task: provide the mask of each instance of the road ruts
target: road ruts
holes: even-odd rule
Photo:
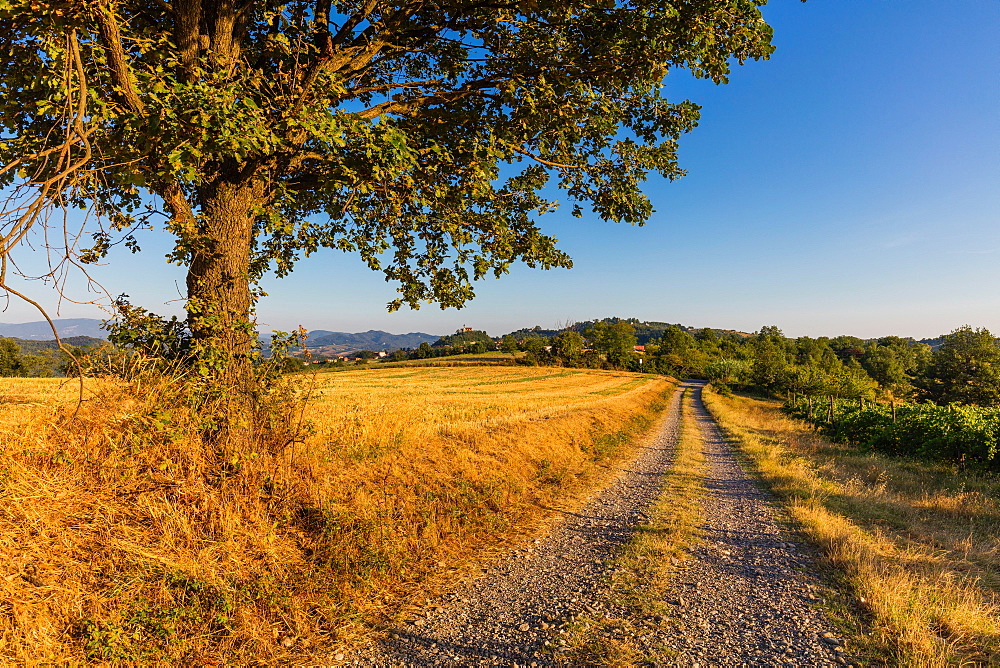
[[[615,549],[629,539],[638,523],[645,519],[648,506],[659,496],[661,479],[668,472],[678,433],[681,390],[675,391],[659,433],[620,474],[617,479],[579,512],[569,514],[544,537],[492,564],[487,573],[427,607],[425,614],[391,631],[389,638],[347,659],[346,664],[387,666],[511,666],[552,665],[552,656],[541,651],[546,641],[559,642],[560,637],[553,626],[575,614],[602,615],[608,580],[604,562],[615,555]]]
[[[812,560],[780,530],[769,498],[744,471],[702,401],[702,384],[695,384],[690,398],[703,441],[708,467],[703,508],[702,542],[694,549],[693,558],[676,574],[672,602],[677,607],[666,632],[660,638],[675,654],[665,665],[688,666],[832,666],[852,663],[830,625],[815,605],[807,576]]]

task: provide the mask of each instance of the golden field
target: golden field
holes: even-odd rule
[[[855,452],[817,435],[807,424],[784,415],[777,402],[719,395],[706,391],[706,403],[732,441],[740,447],[769,486],[782,498],[792,518],[842,574],[840,582],[848,593],[842,621],[853,642],[851,653],[867,657],[871,663],[910,666],[1000,666],[1000,480],[993,476],[965,472],[943,465]]]
[[[75,410],[78,385],[57,380],[2,379],[0,387],[0,661],[7,663],[58,662],[184,663],[329,661],[336,649],[359,640],[438,587],[442,587],[546,515],[551,505],[572,504],[650,423],[674,385],[662,378],[620,372],[522,367],[396,367],[294,377],[259,406],[233,406],[243,426],[222,443],[207,446],[189,404],[184,375],[138,373],[132,381],[88,381],[81,406]]]

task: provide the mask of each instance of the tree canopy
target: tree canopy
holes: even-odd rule
[[[62,261],[96,261],[118,240],[138,249],[140,229],[160,225],[176,238],[170,260],[187,267],[187,305],[192,355],[225,367],[242,366],[254,339],[250,324],[258,279],[269,270],[285,276],[300,258],[324,247],[354,253],[397,285],[400,295],[389,308],[431,302],[458,307],[473,296],[472,280],[503,273],[517,260],[533,267],[568,267],[572,262],[538,226],[536,219],[556,206],[542,189],[560,188],[577,214],[641,225],[652,209],[639,187],[649,172],[678,178],[677,139],[696,125],[700,109],[691,101],[669,99],[662,85],[667,72],[679,69],[723,84],[733,62],[769,57],[771,32],[758,11],[764,0],[634,0],[382,2],[377,0],[276,2],[96,0],[85,2],[11,0],[0,5],[0,185],[12,194],[4,211],[0,253],[5,260],[35,225],[65,206],[86,208],[93,241],[83,250],[73,234],[67,234]]]
[[[929,396],[939,403],[956,402],[980,405],[997,405],[1000,401],[1000,346],[990,331],[984,328],[973,328],[966,325],[941,338],[943,343],[933,356],[929,367],[923,380],[924,388]]]
[[[587,333],[597,351],[604,354],[609,364],[617,368],[625,367],[636,358],[634,350],[636,343],[633,324],[621,320],[614,322],[602,321],[596,322],[591,330]]]

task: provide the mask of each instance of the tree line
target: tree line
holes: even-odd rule
[[[11,337],[0,337],[0,377],[56,377],[76,374],[76,364],[66,353],[59,349],[54,341],[36,341],[24,340]],[[103,343],[102,340],[82,336],[66,338],[63,343],[78,359],[85,357],[93,352],[96,344]]]
[[[981,406],[992,406],[1000,403],[1000,346],[988,329],[963,326],[939,338],[936,347],[896,335],[864,340],[852,336],[787,338],[775,327],[765,327],[740,342],[720,341],[715,345],[711,333],[696,338],[672,331],[669,343],[658,350],[658,355],[677,355],[674,361],[684,363],[677,371],[707,378],[721,385],[738,387],[774,395],[824,396],[842,399],[897,401],[930,401],[940,404],[958,403]]]
[[[786,337],[777,326],[766,326],[751,334],[711,328],[691,328],[678,324],[640,322],[634,319],[608,318],[569,325],[559,330],[546,330],[539,327],[521,329],[499,337],[491,337],[483,330],[463,330],[413,349],[398,350],[383,359],[388,362],[503,351],[519,364],[615,369],[711,380],[721,390],[736,389],[774,396],[897,403],[912,401],[929,401],[943,405],[954,403],[977,406],[1000,405],[1000,345],[988,329],[963,326],[928,343],[898,336],[864,339],[846,335],[831,337]],[[372,351],[361,351],[354,354],[364,360],[380,357]]]
[[[766,326],[751,334],[707,328],[695,329],[672,324],[651,332],[647,323],[615,318],[577,324],[551,335],[543,329],[523,330],[492,340],[496,347],[509,353],[522,352],[522,362],[652,372],[675,376],[708,379],[720,387],[747,390],[774,396],[806,396],[887,402],[930,401],[939,404],[957,403],[978,406],[1000,405],[1000,344],[988,329],[963,326],[934,340],[934,345],[895,335],[866,339],[845,335],[833,337],[786,337],[777,326]],[[491,341],[484,332],[477,332],[475,343],[481,353]],[[644,350],[635,350],[639,342],[638,331],[645,335]],[[455,350],[468,350],[468,343],[451,346]]]
[[[588,324],[586,328],[575,324],[564,330],[543,330],[538,327],[520,330],[498,337],[492,337],[483,330],[459,330],[454,334],[441,337],[433,343],[421,343],[417,348],[396,350],[384,357],[373,351],[363,350],[350,355],[365,361],[381,357],[386,362],[427,359],[461,355],[481,355],[488,352],[501,351],[512,356],[509,362],[530,365],[553,365],[574,367],[636,369],[640,367],[635,353],[636,337],[631,324],[615,318]],[[343,360],[338,360],[334,365],[343,366]]]

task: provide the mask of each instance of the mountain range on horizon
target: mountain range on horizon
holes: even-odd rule
[[[401,348],[414,348],[425,342],[431,343],[439,339],[440,335],[417,332],[402,334],[393,334],[379,330],[370,330],[359,333],[338,332],[326,330],[309,330],[308,347],[316,348],[333,346],[346,349],[394,350]],[[103,320],[87,318],[74,318],[70,319],[54,319],[53,322],[61,338],[78,337],[87,337],[106,340],[108,332],[101,327]],[[0,323],[0,336],[33,341],[44,341],[53,340],[52,330],[46,320],[22,323]]]
[[[370,330],[359,333],[337,332],[325,330],[310,330],[306,342],[306,348],[315,349],[333,347],[358,350],[385,350],[389,351],[407,348],[416,348],[423,342],[432,343],[438,340],[441,336],[418,332],[413,332],[405,334],[393,334],[379,330]]]
[[[102,320],[87,318],[72,318],[68,319],[54,319],[53,322],[61,338],[76,337],[80,336],[101,339],[107,339],[107,332],[101,326]],[[47,321],[35,321],[23,323],[0,323],[0,336],[30,340],[54,340],[52,330]]]

